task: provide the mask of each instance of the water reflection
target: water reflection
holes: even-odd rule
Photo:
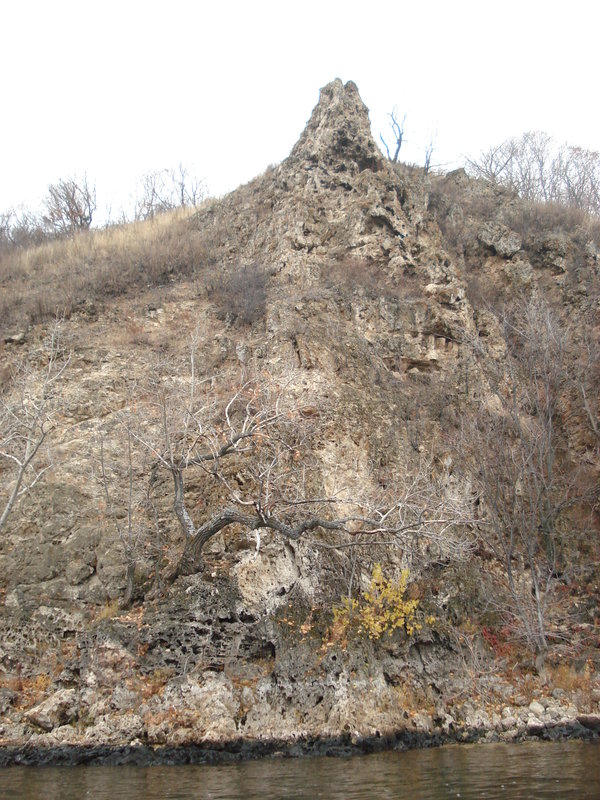
[[[412,800],[438,800],[442,798],[500,798],[545,800],[549,798],[600,799],[600,743],[567,742],[456,746],[402,753],[388,753],[344,759],[334,758],[274,759],[219,766],[126,767],[63,767],[49,768],[13,767],[0,771],[0,796],[16,800],[77,800],[88,797],[98,800],[218,800],[241,798],[245,800],[274,800],[278,798],[332,798],[381,800],[405,798]]]

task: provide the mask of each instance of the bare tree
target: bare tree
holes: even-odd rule
[[[204,182],[192,174],[188,168],[180,163],[176,168],[155,170],[147,173],[140,180],[139,196],[135,199],[134,210],[134,216],[136,220],[150,219],[159,214],[181,207],[193,207],[199,204],[206,194]]]
[[[87,230],[91,225],[96,206],[96,193],[95,186],[89,184],[86,175],[82,179],[72,178],[61,180],[49,186],[47,196],[44,202],[45,211],[43,215],[43,222],[51,232],[60,235],[68,235],[80,230]]]
[[[600,153],[577,147],[569,147],[561,151],[560,173],[561,177],[561,192],[564,202],[571,206],[596,214],[600,213]]]
[[[398,113],[396,107],[392,112],[388,114],[390,121],[390,126],[394,142],[394,152],[392,157],[390,148],[380,132],[380,138],[385,149],[388,159],[394,163],[398,161],[399,154],[404,140],[406,113],[400,122],[398,118]]]
[[[512,174],[509,170],[512,163],[516,155],[515,151],[516,145],[514,139],[509,139],[504,142],[489,149],[481,153],[477,159],[467,159],[466,164],[469,171],[474,177],[480,178],[488,181],[493,184],[504,183],[505,176]]]
[[[394,546],[413,553],[428,550],[432,559],[447,558],[450,552],[463,555],[471,547],[464,507],[442,491],[425,463],[399,485],[375,493],[358,495],[345,485],[332,493],[322,492],[321,466],[310,444],[312,431],[292,398],[294,393],[263,376],[243,380],[228,391],[219,390],[217,379],[196,376],[197,353],[192,350],[190,378],[183,384],[180,379],[158,375],[152,392],[151,425],[147,423],[132,435],[150,451],[158,468],[170,474],[173,488],[173,508],[184,543],[183,552],[169,577],[197,572],[201,568],[203,547],[219,532],[234,525],[255,533],[260,548],[260,530],[269,530],[288,540],[296,540],[314,531],[339,533],[339,547],[349,546],[344,537],[350,537],[358,547],[368,542]],[[205,498],[190,509],[187,488],[192,483],[195,497],[201,494]]]
[[[48,233],[44,226],[43,220],[38,215],[31,211],[23,208],[16,209],[12,208],[0,214],[0,254],[17,248],[33,246],[41,243],[48,238]]]
[[[558,147],[548,134],[534,131],[524,133],[520,138],[510,138],[482,153],[477,159],[467,159],[466,164],[470,173],[491,183],[509,187],[525,199],[536,202],[553,202],[575,207],[591,213],[600,213],[600,153],[565,144]]]
[[[30,363],[23,363],[14,371],[10,387],[5,397],[0,398],[0,466],[5,472],[3,483],[6,488],[6,495],[0,502],[0,532],[4,529],[10,515],[22,497],[33,489],[52,465],[50,454],[46,447],[52,429],[58,390],[62,377],[70,361],[70,355],[65,351],[60,334],[60,323],[57,322],[45,341],[41,355],[46,363],[40,371]]]
[[[159,556],[161,544],[157,513],[152,497],[153,474],[148,467],[145,448],[136,447],[137,443],[133,428],[136,420],[131,414],[120,414],[118,429],[126,441],[126,448],[121,447],[123,438],[119,437],[118,452],[121,457],[107,452],[105,436],[100,436],[98,461],[99,465],[99,485],[104,504],[105,517],[114,527],[125,558],[125,593],[121,602],[122,608],[128,608],[134,599],[136,588],[135,581],[138,562],[154,549],[154,558]],[[140,479],[145,470],[150,471],[150,480]],[[151,543],[149,533],[154,529],[155,541]],[[157,569],[154,577],[158,577]]]
[[[199,204],[206,196],[206,187],[203,180],[192,174],[190,170],[180,162],[178,166],[174,169],[170,170],[171,180],[178,193],[179,205],[182,207],[193,207]]]
[[[428,175],[430,171],[431,167],[431,161],[433,154],[435,145],[433,140],[430,140],[427,145],[425,150],[424,167],[424,175]]]

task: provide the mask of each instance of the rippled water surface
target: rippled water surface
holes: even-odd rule
[[[548,798],[576,798],[580,800],[598,800],[600,796],[600,743],[565,742],[456,746],[406,752],[393,752],[345,759],[333,758],[273,759],[218,766],[106,767],[99,766],[42,768],[30,767],[11,767],[0,771],[0,797],[12,800],[80,800],[87,797],[97,800],[159,800],[180,798],[266,800],[281,798],[334,798],[379,800],[385,798],[408,798],[412,800],[436,800],[443,798],[522,798],[537,800]]]

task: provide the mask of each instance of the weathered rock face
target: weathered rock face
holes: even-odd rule
[[[372,138],[368,116],[368,111],[359,95],[356,85],[352,81],[344,85],[338,79],[321,89],[319,102],[298,142],[294,147],[288,162],[297,166],[302,162],[305,168],[310,168],[310,164],[335,171],[342,177],[343,173],[355,174],[366,169],[377,171],[383,167],[383,158]]]
[[[94,316],[74,314],[64,325],[74,356],[63,381],[53,440],[55,468],[23,502],[0,546],[3,608],[0,617],[0,736],[43,743],[84,742],[183,744],[245,736],[256,738],[378,733],[404,726],[417,730],[481,724],[479,709],[446,708],[446,701],[469,691],[464,659],[481,665],[492,657],[471,623],[487,604],[490,552],[458,558],[443,541],[419,545],[420,559],[411,559],[409,549],[376,540],[357,548],[322,533],[290,543],[265,532],[259,553],[252,535],[233,529],[209,542],[203,571],[156,589],[155,579],[184,547],[173,511],[171,476],[152,471],[153,508],[137,541],[137,603],[127,612],[117,609],[125,588],[125,542],[107,517],[99,474],[99,442],[107,465],[127,483],[122,417],[136,405],[153,402],[143,392],[158,362],[182,382],[189,363],[188,343],[193,334],[200,344],[197,373],[235,378],[247,373],[264,374],[284,387],[316,431],[310,439],[314,487],[331,498],[340,490],[386,499],[422,466],[454,502],[473,495],[470,479],[452,450],[473,407],[489,405],[508,350],[494,306],[477,298],[482,283],[504,298],[522,291],[552,292],[553,303],[569,302],[574,315],[584,282],[590,303],[598,276],[597,251],[588,248],[574,280],[577,247],[563,234],[515,231],[515,197],[470,181],[464,172],[432,178],[385,161],[372,138],[367,111],[354,84],[337,80],[322,89],[318,104],[290,157],[236,192],[197,211],[186,230],[189,245],[201,243],[196,279],[117,299]],[[355,594],[367,585],[375,561],[393,575],[410,565],[414,582],[411,590],[439,624],[425,623],[412,639],[400,630],[376,643],[363,635],[346,640],[332,636],[332,608],[352,588]],[[565,448],[597,475],[597,443],[584,418],[574,413],[565,422]],[[198,475],[187,487],[197,524],[223,502],[223,488]],[[526,724],[512,708],[500,718],[512,688],[494,675],[485,687],[499,702],[497,721],[481,722],[504,732],[509,717]],[[25,342],[7,353],[15,362],[23,351],[39,362],[41,331],[28,331]],[[133,465],[132,482],[147,490],[150,472],[142,461]],[[596,712],[598,700],[588,696],[580,710]],[[230,480],[244,482],[234,468]]]

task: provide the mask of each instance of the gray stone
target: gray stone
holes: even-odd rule
[[[580,724],[589,729],[595,731],[600,731],[600,714],[581,714],[577,716],[577,720]]]
[[[290,158],[294,160],[299,159],[326,165],[337,162],[343,162],[352,172],[367,169],[377,171],[382,165],[383,157],[372,138],[368,113],[354,83],[350,81],[344,85],[340,79],[336,79],[321,89],[319,100],[303,133],[292,150]]]
[[[67,565],[65,572],[66,578],[69,584],[74,585],[80,584],[88,578],[94,573],[94,568],[90,565],[82,561],[77,559]]]
[[[522,247],[522,242],[519,236],[504,225],[496,222],[487,222],[480,230],[478,234],[479,241],[499,255],[505,258],[509,258],[516,254]]]
[[[0,688],[0,715],[6,714],[17,694],[16,692],[8,688]]]
[[[12,334],[4,337],[5,344],[15,344],[20,345],[25,342],[25,332],[17,332],[19,333]]]
[[[129,689],[124,684],[118,684],[113,691],[110,702],[110,707],[118,711],[130,711],[137,708],[140,702],[140,695],[136,692]]]
[[[541,719],[544,715],[545,710],[543,705],[538,701],[534,700],[529,705],[529,709],[534,716]]]
[[[73,689],[63,689],[58,691],[41,703],[26,712],[25,717],[28,721],[47,731],[49,731],[56,727],[69,723],[77,718],[79,709],[79,694],[77,690]]]

